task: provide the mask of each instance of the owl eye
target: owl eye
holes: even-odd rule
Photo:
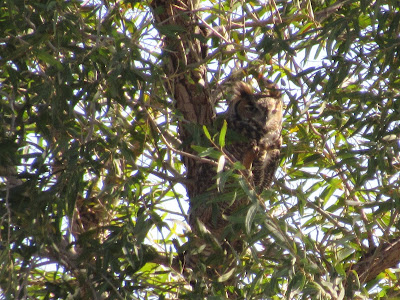
[[[257,113],[258,111],[258,109],[252,104],[247,104],[245,107],[246,110],[251,113]]]

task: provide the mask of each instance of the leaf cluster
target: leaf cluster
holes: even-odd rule
[[[187,31],[180,26],[155,26],[149,1],[111,1],[103,2],[14,0],[5,2],[0,13],[0,287],[1,299],[96,299],[104,297],[119,299],[213,297],[220,300],[230,295],[245,299],[327,299],[396,297],[399,293],[396,264],[366,282],[350,269],[368,253],[397,238],[399,230],[400,109],[399,52],[400,12],[397,1],[232,1],[199,1],[200,7],[195,11],[206,34],[184,37],[207,45],[208,54],[195,65],[184,65],[184,71],[173,76],[195,76],[200,65],[206,65],[208,82],[196,87],[207,90],[218,111],[223,111],[232,97],[232,85],[239,80],[246,80],[262,90],[264,77],[278,83],[284,91],[285,110],[281,162],[273,188],[257,196],[240,174],[241,166],[223,160],[223,148],[229,141],[229,131],[221,124],[217,130],[192,124],[183,118],[166,75],[167,55],[162,52],[162,39],[180,36]],[[184,185],[192,184],[183,164],[187,155],[213,162],[219,172],[216,180],[219,190],[251,198],[249,206],[229,217],[230,231],[241,230],[246,247],[242,253],[235,253],[237,265],[223,265],[215,279],[210,281],[206,263],[195,284],[180,270],[179,257],[187,244],[187,206]],[[192,128],[191,140],[179,140],[180,125]],[[222,261],[226,252],[221,251],[212,259]],[[191,144],[192,153],[184,153],[186,142]]]

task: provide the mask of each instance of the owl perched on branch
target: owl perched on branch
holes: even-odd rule
[[[281,143],[282,113],[282,106],[281,93],[272,82],[267,81],[263,93],[254,93],[252,89],[248,84],[241,82],[236,85],[234,97],[229,103],[229,107],[225,113],[221,114],[219,120],[226,120],[228,125],[226,139],[226,145],[223,150],[232,162],[241,162],[246,169],[244,174],[256,192],[260,193],[271,186],[274,175],[279,163]],[[222,257],[217,255],[212,255],[216,249],[223,249],[229,253],[233,249],[238,252],[243,251],[243,232],[234,223],[230,224],[229,217],[241,215],[242,210],[251,200],[244,194],[237,193],[232,188],[235,184],[228,184],[226,188],[220,191],[215,187],[215,180],[217,173],[214,167],[203,163],[197,169],[196,185],[202,192],[190,199],[189,223],[193,233],[202,238],[193,240],[195,247],[189,246],[194,255],[189,251],[185,257],[184,263],[185,267],[195,268],[197,264],[196,253],[201,248],[202,257],[212,260],[216,257]],[[227,265],[231,264],[230,257],[225,255],[228,261]],[[217,259],[217,265],[222,263]],[[218,120],[215,125],[218,127]]]
[[[249,178],[257,192],[270,187],[274,175],[279,163],[281,143],[282,113],[282,106],[281,93],[272,81],[266,81],[266,90],[262,93],[253,93],[252,88],[247,84],[243,82],[238,83],[235,90],[235,95],[229,105],[226,115],[229,130],[240,136],[240,141],[228,144],[225,151],[236,161],[240,161],[248,171]]]
[[[245,83],[241,82],[235,87],[235,94],[229,105],[228,110],[220,116],[227,121],[228,128],[226,146],[224,151],[233,162],[240,161],[246,169],[245,174],[257,193],[261,193],[263,189],[269,188],[279,163],[281,140],[282,106],[281,93],[272,82],[268,81],[265,91],[261,93],[254,93],[251,87]],[[222,193],[213,188],[213,181],[216,175],[216,170],[206,165],[198,167],[197,186],[205,186],[203,193],[192,199],[189,214],[189,222],[193,231],[197,232],[197,221],[199,221],[221,242],[226,236],[224,229],[229,224],[225,216],[230,216],[249,203],[247,196],[233,199],[229,189],[225,189]]]

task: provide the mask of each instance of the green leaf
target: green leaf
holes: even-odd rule
[[[212,147],[208,148],[195,145],[191,145],[191,148],[195,150],[198,154],[200,157],[210,157],[214,159],[219,159],[221,155],[221,152]]]
[[[164,24],[161,26],[157,26],[157,30],[158,29],[160,33],[172,38],[176,36],[176,34],[185,32],[186,30],[187,29],[182,26],[173,24]]]
[[[219,277],[218,277],[217,281],[219,282],[223,282],[227,281],[233,274],[235,270],[236,272],[236,268],[232,268],[232,269],[225,273]]]
[[[306,279],[303,273],[297,273],[292,279],[289,284],[288,287],[288,292],[287,299],[292,299],[302,291],[304,287],[306,280]]]
[[[60,61],[55,58],[54,57],[54,56],[49,54],[49,53],[42,51],[41,51],[37,53],[37,57],[44,62],[52,66],[56,67],[58,71],[62,71],[63,70],[63,66]]]
[[[227,129],[227,122],[228,121],[224,120],[222,128],[220,132],[219,139],[219,144],[221,147],[222,149],[225,145],[225,140]]]
[[[210,134],[206,126],[204,124],[203,126],[203,130],[207,138],[211,141],[212,141],[211,135]]]
[[[246,233],[249,234],[250,234],[253,222],[254,219],[259,207],[258,203],[255,203],[251,205],[248,210],[247,213],[245,221],[245,225]]]

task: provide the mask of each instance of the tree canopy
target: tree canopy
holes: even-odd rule
[[[400,1],[364,1],[342,0],[318,1],[186,0],[120,1],[4,0],[0,15],[0,299],[185,299],[200,298],[221,299],[301,299],[388,298],[399,297],[400,227],[400,121]],[[260,78],[268,78],[279,85],[284,95],[283,145],[279,170],[271,188],[255,196],[240,174],[241,165],[227,163],[221,167],[225,137],[223,130],[214,127],[232,97],[232,89],[236,82],[244,81],[261,90]],[[210,277],[207,266],[199,262],[197,274],[184,271],[179,259],[193,247],[187,213],[190,201],[202,199],[203,165],[223,172],[215,180],[222,193],[224,183],[229,182],[240,192],[254,199],[241,216],[236,215],[228,220],[241,226],[246,234],[244,251],[236,254],[236,264],[220,266],[219,275]],[[222,262],[223,252],[213,258]]]

